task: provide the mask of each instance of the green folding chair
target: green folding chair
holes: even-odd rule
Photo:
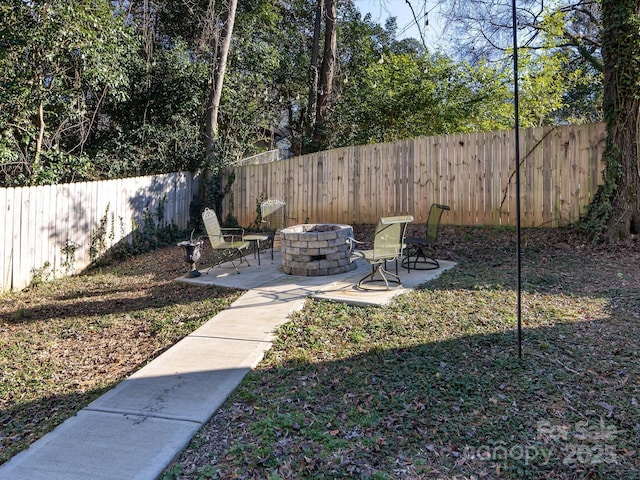
[[[411,215],[380,218],[376,227],[373,243],[373,248],[364,250],[358,249],[356,245],[362,245],[366,243],[350,238],[352,260],[362,258],[371,264],[372,272],[358,281],[357,288],[366,289],[376,289],[368,285],[364,288],[363,285],[379,282],[384,282],[386,290],[390,290],[390,283],[400,286],[401,282],[400,277],[386,269],[387,262],[396,261],[402,256],[404,247],[404,238],[407,224],[414,220]]]
[[[244,230],[241,228],[221,228],[215,211],[206,207],[202,214],[202,219],[210,242],[211,248],[215,251],[220,253],[219,261],[209,268],[206,273],[208,274],[209,270],[229,260],[239,275],[238,265],[245,261],[249,267],[250,265],[245,256],[250,245],[249,241],[243,240]],[[235,264],[239,258],[239,264]]]

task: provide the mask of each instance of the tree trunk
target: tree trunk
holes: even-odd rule
[[[337,14],[336,0],[326,0],[326,7],[325,38],[324,45],[323,58],[320,75],[320,82],[317,100],[314,130],[314,141],[317,145],[322,140],[328,102],[333,89],[333,84],[337,54],[337,30],[336,26]]]
[[[582,224],[594,238],[608,242],[616,242],[628,239],[631,234],[640,233],[640,165],[639,161],[640,117],[640,85],[637,80],[640,73],[640,0],[602,0],[602,19],[603,23],[601,35],[604,70],[604,103],[603,107],[607,129],[607,141],[603,157],[605,165],[604,182],[598,190]]]
[[[224,79],[235,19],[237,0],[229,0],[229,10],[219,54],[213,67],[212,86],[210,91],[207,105],[206,128],[206,150],[207,158],[213,165],[215,158],[215,144],[218,128],[218,117]]]
[[[219,161],[216,157],[216,144],[218,129],[218,118],[224,78],[234,25],[237,5],[237,0],[229,0],[228,13],[222,37],[222,41],[212,72],[211,89],[209,93],[206,110],[205,141],[206,157],[201,179],[201,199],[205,198],[205,189],[208,181],[208,177],[213,169],[212,186],[214,190],[212,195],[216,204],[221,202],[220,168]],[[215,205],[216,209],[219,213],[219,205]]]
[[[40,167],[40,160],[44,138],[45,127],[44,112],[43,102],[41,99],[38,106],[38,134],[36,142],[36,146],[33,164],[33,168],[32,173],[37,175]]]
[[[316,10],[314,22],[314,31],[312,51],[312,55],[309,73],[309,95],[305,123],[307,126],[311,125],[316,109],[316,104],[318,92],[318,88],[319,74],[318,70],[319,48],[320,34],[324,9],[324,0],[317,0]]]

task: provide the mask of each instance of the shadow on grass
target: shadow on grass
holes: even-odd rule
[[[321,357],[320,347],[310,347],[303,353],[285,339],[279,350],[289,348],[286,361],[253,372],[181,457],[199,466],[192,478],[214,465],[221,477],[266,478],[277,474],[285,478],[594,478],[619,479],[638,478],[639,425],[637,348],[622,331],[615,339],[609,319],[526,330],[527,346],[524,361],[515,357],[513,332],[466,336],[397,348],[385,348],[380,341],[366,352],[330,361],[310,359],[311,351]],[[294,336],[307,335],[316,328],[311,321],[299,320],[283,328],[280,337],[299,329]],[[608,348],[593,348],[599,332],[607,332]],[[224,445],[202,443],[216,432],[229,441]],[[354,338],[354,329],[346,328],[344,336]],[[638,325],[630,334],[637,338]]]
[[[45,284],[32,290],[33,294],[17,292],[11,295],[18,301],[3,308],[3,319],[12,323],[47,321],[54,319],[70,320],[77,318],[144,314],[145,311],[157,311],[161,316],[163,309],[197,303],[209,299],[233,297],[237,295],[237,290],[213,286],[203,286],[197,288],[173,281],[178,277],[184,274],[187,269],[184,262],[180,263],[180,247],[168,247],[131,259],[125,263],[88,271],[72,277],[57,280],[49,285]]]
[[[213,298],[224,298],[235,294],[235,290],[212,286],[195,287],[169,283],[148,288],[142,288],[138,290],[121,290],[117,287],[113,292],[107,287],[101,293],[89,294],[78,292],[77,296],[63,296],[55,301],[49,302],[45,301],[36,306],[19,306],[7,318],[8,322],[16,323],[46,321],[53,319],[71,320],[75,318],[94,317],[102,317],[114,315],[129,315],[134,316],[145,312],[158,311],[160,315],[164,315],[161,311],[167,308],[197,302]],[[208,315],[209,311],[203,311],[202,315]]]

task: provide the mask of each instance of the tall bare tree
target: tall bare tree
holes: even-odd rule
[[[337,60],[337,9],[336,0],[326,0],[325,27],[325,32],[323,56],[320,74],[320,81],[318,89],[314,130],[314,142],[319,143],[322,139],[328,104],[333,90],[333,85]]]
[[[212,66],[212,70],[211,87],[206,108],[206,154],[209,162],[215,163],[215,145],[218,129],[218,117],[224,79],[235,19],[237,6],[237,0],[230,0],[229,3],[227,16],[222,33],[221,44],[217,52],[216,60]],[[214,15],[213,8],[210,8],[211,14]],[[215,3],[215,0],[211,0],[210,3]]]
[[[218,22],[215,11],[215,0],[210,0],[207,12],[208,17],[205,23],[205,28],[210,29],[211,33],[207,36],[219,44],[214,46],[215,58],[212,67],[209,95],[206,106],[205,125],[205,138],[206,158],[201,180],[201,198],[204,198],[205,191],[208,181],[208,176],[213,172],[212,184],[214,192],[211,192],[217,208],[222,199],[219,182],[218,173],[220,159],[216,157],[216,142],[218,134],[218,118],[224,80],[235,20],[237,7],[237,0],[229,0],[226,18],[220,36],[216,27]]]
[[[311,124],[311,119],[313,119],[315,115],[318,91],[319,73],[318,65],[319,57],[319,50],[320,36],[322,24],[322,20],[324,15],[324,0],[317,0],[314,22],[314,30],[311,62],[309,72],[309,95],[306,115],[308,120],[307,125]]]

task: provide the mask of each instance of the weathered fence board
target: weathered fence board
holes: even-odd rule
[[[290,214],[300,222],[362,223],[375,224],[380,216],[412,214],[417,223],[425,222],[432,202],[448,204],[452,209],[443,218],[443,223],[473,225],[516,225],[516,203],[514,131],[501,131],[420,138],[391,143],[342,148],[256,165],[242,164],[233,168],[236,180],[231,189],[233,195],[224,200],[223,214],[232,213],[241,225],[249,226],[256,220],[255,204],[262,198],[275,197],[286,200]],[[520,140],[521,190],[521,218],[523,226],[556,226],[575,222],[591,200],[601,179],[601,158],[605,136],[604,123],[577,126],[547,127],[521,130]]]
[[[164,210],[164,223],[174,223],[181,228],[186,228],[189,218],[189,208],[193,195],[197,190],[197,181],[188,173],[172,174],[107,181],[18,188],[0,188],[0,204],[5,206],[0,215],[0,223],[5,226],[0,236],[0,291],[25,288],[39,272],[56,278],[85,268],[91,262],[90,251],[93,234],[99,229],[101,221],[105,221],[106,233],[104,238],[107,248],[130,236],[135,229],[143,225],[146,211],[157,213],[161,203]]]

